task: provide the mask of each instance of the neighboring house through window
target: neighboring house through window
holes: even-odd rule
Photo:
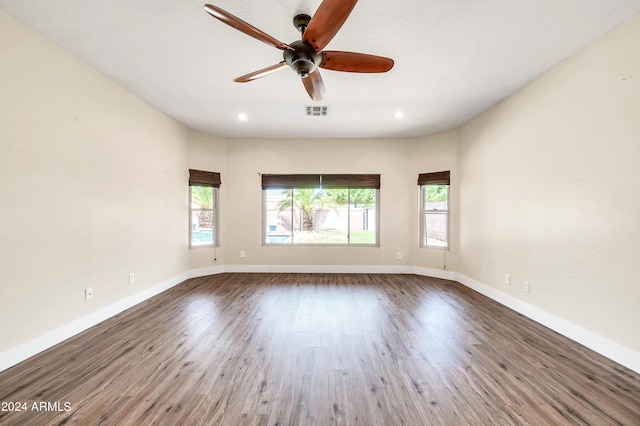
[[[221,182],[220,173],[189,169],[190,176],[189,180],[190,192],[190,219],[189,223],[190,247],[216,247],[219,245],[218,230],[218,192]]]

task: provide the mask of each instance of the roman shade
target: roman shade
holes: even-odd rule
[[[326,187],[371,188],[380,189],[380,174],[290,174],[286,175],[268,174],[262,174],[262,189],[294,188],[313,187]]]
[[[444,171],[440,172],[426,173],[419,174],[417,184],[422,186],[423,185],[450,185],[450,171]]]
[[[327,175],[321,175],[321,183],[322,187],[329,187],[327,188],[336,187],[361,188],[371,188],[380,189],[380,174],[329,174]]]
[[[220,173],[189,169],[189,186],[199,186],[220,187],[221,181]]]
[[[270,174],[262,174],[262,188],[265,189],[293,188],[314,187],[320,186],[320,175],[308,174],[288,174],[284,175]]]

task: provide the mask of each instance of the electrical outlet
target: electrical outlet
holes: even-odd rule
[[[240,256],[241,258],[245,258],[246,254],[244,250],[243,250],[241,251],[240,252]]]
[[[396,254],[396,258],[397,260],[401,260],[402,258],[402,254],[401,252],[397,252]]]
[[[510,274],[505,274],[504,279],[504,281],[505,285],[509,286],[510,284]]]
[[[523,291],[527,293],[531,292],[530,291],[530,283],[527,281],[525,281],[523,285]]]
[[[94,293],[93,293],[94,291],[92,287],[90,288],[86,288],[85,291],[85,301],[89,301],[89,300],[93,299]]]
[[[129,273],[129,284],[134,284],[135,282],[135,273],[131,272],[133,273]]]

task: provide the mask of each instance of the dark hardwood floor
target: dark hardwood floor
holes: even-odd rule
[[[317,425],[350,424],[373,425],[549,425],[572,424],[607,425],[640,425],[640,375],[623,367],[454,282],[410,275],[338,274],[225,274],[191,279],[24,362],[0,373],[0,400],[7,409],[11,403],[26,403],[27,411],[14,412],[0,411],[0,425],[50,424],[126,424]]]

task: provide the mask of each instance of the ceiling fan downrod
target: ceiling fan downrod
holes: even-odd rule
[[[311,19],[310,15],[304,14],[297,14],[293,19],[293,24],[296,29],[303,35],[306,30]]]

